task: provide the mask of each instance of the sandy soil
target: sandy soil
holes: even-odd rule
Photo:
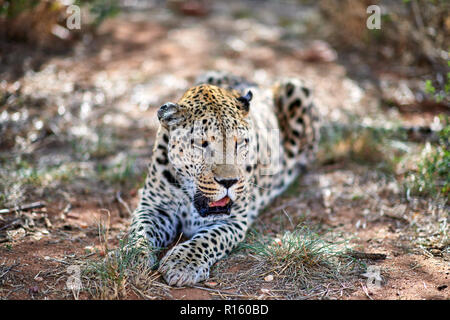
[[[77,295],[65,286],[70,275],[67,268],[82,261],[101,259],[104,255],[104,247],[99,238],[99,221],[109,221],[108,246],[113,249],[125,234],[129,223],[129,213],[117,197],[117,191],[121,191],[121,198],[132,209],[136,206],[138,189],[149,157],[157,123],[155,112],[161,103],[178,97],[202,70],[217,69],[232,71],[267,85],[282,76],[301,76],[313,84],[322,115],[329,121],[349,122],[349,115],[368,118],[374,123],[382,123],[394,119],[410,123],[430,122],[436,113],[414,114],[382,109],[370,84],[363,85],[349,77],[346,68],[333,57],[334,51],[328,47],[317,49],[310,38],[303,34],[292,35],[282,28],[273,26],[271,15],[264,17],[264,7],[254,11],[255,16],[237,19],[232,13],[240,11],[239,5],[233,2],[230,10],[219,7],[215,13],[202,18],[178,16],[163,8],[154,8],[150,11],[117,17],[103,24],[96,38],[87,37],[67,53],[55,55],[38,51],[33,53],[22,44],[2,44],[7,50],[14,70],[33,65],[35,70],[22,74],[2,65],[4,79],[1,87],[11,93],[20,84],[21,94],[30,98],[33,103],[42,98],[49,111],[31,107],[29,113],[44,115],[45,126],[56,132],[50,120],[59,112],[61,119],[58,126],[78,128],[80,139],[88,139],[92,133],[91,129],[106,125],[111,128],[117,141],[110,153],[98,158],[76,160],[76,164],[86,166],[70,183],[48,184],[42,191],[24,195],[25,202],[46,201],[46,207],[23,213],[1,214],[0,232],[13,231],[13,240],[3,240],[0,246],[0,299],[93,299],[90,290],[83,290]],[[377,261],[365,260],[366,265],[378,267],[382,280],[379,286],[370,286],[362,274],[357,274],[338,290],[307,298],[358,299],[450,299],[450,270],[448,249],[419,246],[414,241],[419,223],[435,216],[435,207],[426,202],[407,204],[396,183],[373,174],[373,167],[342,161],[316,166],[286,195],[276,200],[258,219],[254,228],[275,235],[300,223],[340,232],[352,239],[350,243],[361,252],[386,254],[386,259]],[[258,288],[243,286],[241,280],[249,278],[249,266],[240,262],[239,253],[234,253],[220,264],[222,274],[235,274],[235,278],[224,281],[217,268],[213,270],[211,279],[195,288],[164,288],[164,295],[144,295],[127,287],[124,299],[156,298],[171,299],[227,299],[231,298],[280,299],[289,297],[275,291],[276,285],[260,279],[254,285]],[[108,176],[90,177],[90,170],[100,164],[120,161],[119,154],[133,155],[136,183],[111,185]],[[74,160],[76,156],[67,156],[68,142],[56,134],[57,139],[47,138],[30,146],[36,160],[49,161],[56,158]],[[73,118],[64,118],[61,106],[73,111]],[[293,9],[288,18],[296,21],[303,15]],[[305,59],[306,53],[318,57],[316,63]],[[30,220],[36,222],[34,227],[27,226]],[[17,218],[20,223],[7,225]],[[164,284],[159,277],[156,282]]]

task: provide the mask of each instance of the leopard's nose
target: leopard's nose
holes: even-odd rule
[[[239,171],[235,166],[227,164],[217,164],[213,166],[212,171],[214,178],[215,181],[219,184],[223,186],[228,189],[239,181],[240,175],[239,176]]]
[[[233,185],[238,182],[238,179],[220,179],[214,178],[216,182],[228,189],[229,188]]]

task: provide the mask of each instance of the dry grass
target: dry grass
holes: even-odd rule
[[[394,158],[403,154],[404,152],[391,146],[390,133],[384,131],[382,128],[370,127],[365,128],[356,126],[358,120],[348,125],[332,125],[322,128],[322,132],[320,146],[317,157],[321,164],[325,164],[349,161],[368,165],[376,167],[387,172],[393,172],[395,163]]]
[[[99,221],[98,227],[100,244],[103,258],[93,261],[82,261],[83,269],[82,273],[86,291],[93,299],[118,299],[129,298],[130,294],[145,299],[151,299],[166,298],[170,297],[170,287],[158,280],[161,275],[148,266],[148,254],[150,248],[143,246],[127,246],[125,240],[120,240],[118,248],[112,250],[109,244],[110,240],[109,229],[109,218],[105,221]]]
[[[290,299],[335,298],[352,289],[355,276],[360,270],[361,265],[345,254],[347,245],[347,241],[327,241],[325,235],[319,235],[304,227],[300,227],[291,232],[287,231],[277,237],[266,236],[252,232],[247,237],[246,241],[240,245],[236,252],[224,262],[219,262],[213,272],[213,281],[220,283],[223,290],[233,288],[237,295],[252,299]],[[231,265],[232,272],[222,270],[225,268],[230,269]],[[236,272],[235,268],[241,269]]]
[[[274,238],[253,232],[249,234],[246,241],[237,248],[231,256],[218,262],[211,271],[211,278],[204,284],[200,284],[193,287],[206,291],[213,297],[225,299],[292,299],[333,298],[341,297],[354,289],[354,280],[356,275],[361,273],[363,265],[346,255],[348,242],[331,235],[319,235],[306,228],[299,228],[291,232],[286,232],[278,238]],[[112,252],[108,243],[110,239],[107,220],[99,223],[100,242],[104,257],[93,261],[78,261],[82,267],[83,290],[93,299],[120,299],[137,297],[145,299],[172,299],[171,288],[163,282],[159,273],[149,268],[147,260],[148,248],[140,246],[126,247],[125,241],[120,241],[118,248]],[[218,286],[210,287],[211,283],[218,283]]]

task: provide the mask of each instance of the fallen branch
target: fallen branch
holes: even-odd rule
[[[424,142],[437,143],[439,140],[439,130],[432,129],[430,126],[404,126],[392,128],[388,127],[364,125],[365,124],[343,124],[336,122],[330,122],[329,124],[321,128],[321,134],[325,140],[338,132],[342,137],[347,138],[355,134],[360,134],[364,132],[371,132],[374,134],[385,137],[392,140]]]
[[[351,250],[350,250],[346,252],[347,255],[356,259],[360,259],[377,260],[385,260],[387,256],[386,254],[378,253],[368,253]]]
[[[17,211],[25,211],[33,209],[45,207],[47,203],[39,201],[38,202],[30,203],[31,204],[20,205],[13,208],[10,208],[0,209],[0,214],[5,214]]]
[[[22,220],[20,218],[16,218],[16,219],[11,220],[6,223],[6,224],[1,227],[0,226],[0,231],[1,231],[9,227],[20,223],[18,221]]]

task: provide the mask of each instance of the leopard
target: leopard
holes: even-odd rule
[[[128,245],[136,248],[145,246],[148,264],[160,273],[169,286],[191,286],[208,279],[211,267],[218,261],[229,255],[238,244],[244,241],[247,231],[262,210],[278,196],[315,161],[319,138],[321,118],[313,98],[313,90],[304,80],[297,77],[285,77],[266,87],[231,73],[220,71],[208,71],[198,77],[194,83],[177,102],[166,102],[156,111],[159,123],[152,155],[144,185],[140,192],[138,205],[132,215],[128,236]],[[182,235],[186,241],[180,241]]]

